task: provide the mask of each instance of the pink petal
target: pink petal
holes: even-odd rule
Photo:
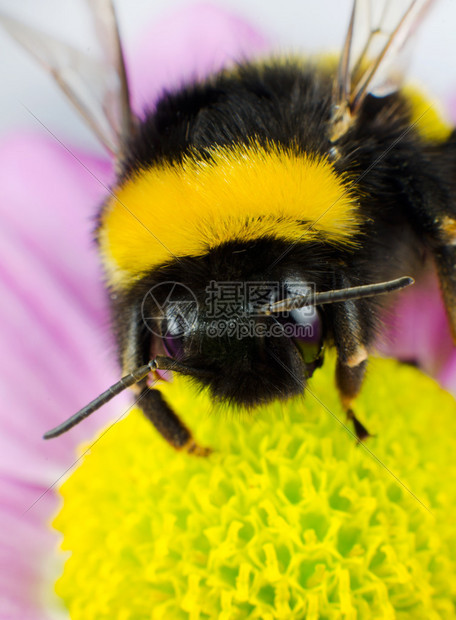
[[[422,279],[416,282],[414,286],[400,293],[397,302],[391,310],[385,314],[385,329],[380,339],[379,349],[382,354],[406,361],[415,362],[426,372],[439,380],[442,385],[456,394],[456,350],[453,343],[448,320],[440,291],[437,276],[431,269]]]
[[[0,369],[3,410],[0,420],[0,470],[37,482],[50,481],[72,462],[75,446],[106,419],[106,412],[58,440],[45,442],[41,438],[44,431],[66,418],[114,381],[118,375],[113,347],[107,329],[107,311],[95,249],[91,241],[94,214],[105,193],[111,174],[111,165],[79,153],[73,157],[56,142],[49,139],[16,136],[3,141],[0,147],[0,174],[2,227],[0,233],[3,258],[0,273],[2,340],[2,348],[10,354],[3,356]]]

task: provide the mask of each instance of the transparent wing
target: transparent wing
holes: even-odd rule
[[[332,140],[335,141],[347,131],[354,117],[368,94],[382,97],[396,91],[402,84],[413,35],[429,8],[438,0],[354,0],[353,8],[349,26],[342,52],[334,87],[333,129]]]
[[[86,0],[92,15],[99,41],[102,48],[105,68],[109,68],[109,82],[104,92],[104,107],[108,120],[122,143],[128,139],[134,131],[137,120],[131,109],[129,91],[124,59],[118,25],[112,0]]]
[[[131,110],[124,62],[114,9],[110,0],[87,0],[90,9],[102,53],[101,58],[95,58],[59,40],[9,17],[1,15],[0,22],[13,37],[40,62],[57,83],[101,142],[117,159],[121,159],[123,146],[134,130],[136,120]]]

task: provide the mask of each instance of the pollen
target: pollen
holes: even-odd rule
[[[63,534],[62,550],[70,554],[55,588],[73,620],[110,619],[316,619],[454,618],[456,614],[456,405],[452,397],[415,369],[391,361],[374,360],[355,413],[375,436],[359,446],[344,419],[333,385],[334,363],[327,362],[314,376],[309,394],[285,404],[272,404],[247,420],[215,411],[205,393],[196,394],[190,382],[181,378],[163,387],[167,398],[192,428],[197,440],[215,451],[206,459],[173,451],[136,409],[96,440],[79,467],[59,489],[64,503],[53,525]]]

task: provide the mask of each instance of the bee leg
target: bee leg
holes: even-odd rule
[[[196,456],[208,456],[211,452],[210,448],[199,446],[194,440],[190,431],[182,422],[176,414],[166,402],[161,393],[157,390],[146,388],[140,394],[139,405],[145,415],[152,423],[157,430],[169,444],[177,450],[183,450]]]
[[[352,300],[332,306],[334,324],[338,327],[334,334],[334,339],[338,356],[336,368],[336,384],[339,391],[343,407],[346,412],[348,420],[352,421],[356,435],[359,440],[365,439],[371,435],[363,424],[358,420],[352,408],[352,403],[360,391],[364,379],[367,362],[368,353],[365,345],[366,339],[361,317],[362,313],[369,315],[366,306],[366,300]],[[343,276],[337,286],[342,287],[350,286],[351,282]]]
[[[351,367],[338,359],[336,367],[336,382],[340,395],[342,404],[347,414],[347,419],[352,421],[357,438],[361,441],[367,438],[371,435],[364,425],[358,420],[352,408],[352,403],[360,391],[363,382],[367,364],[367,360],[363,361],[356,366]]]

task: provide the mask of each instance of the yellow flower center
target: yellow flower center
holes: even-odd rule
[[[196,397],[188,382],[179,379],[164,388],[167,398],[195,432],[196,438],[216,451],[207,459],[174,452],[137,410],[100,437],[82,463],[61,488],[64,504],[53,525],[64,534],[62,549],[72,552],[55,587],[74,620],[237,619],[424,619],[456,617],[456,405],[453,398],[416,370],[391,361],[374,360],[365,386],[355,412],[374,436],[361,447],[331,413],[346,423],[333,384],[334,363],[328,363],[313,377],[310,394],[287,403],[270,405],[254,418],[240,419],[231,415],[207,415],[212,406],[204,393]]]

